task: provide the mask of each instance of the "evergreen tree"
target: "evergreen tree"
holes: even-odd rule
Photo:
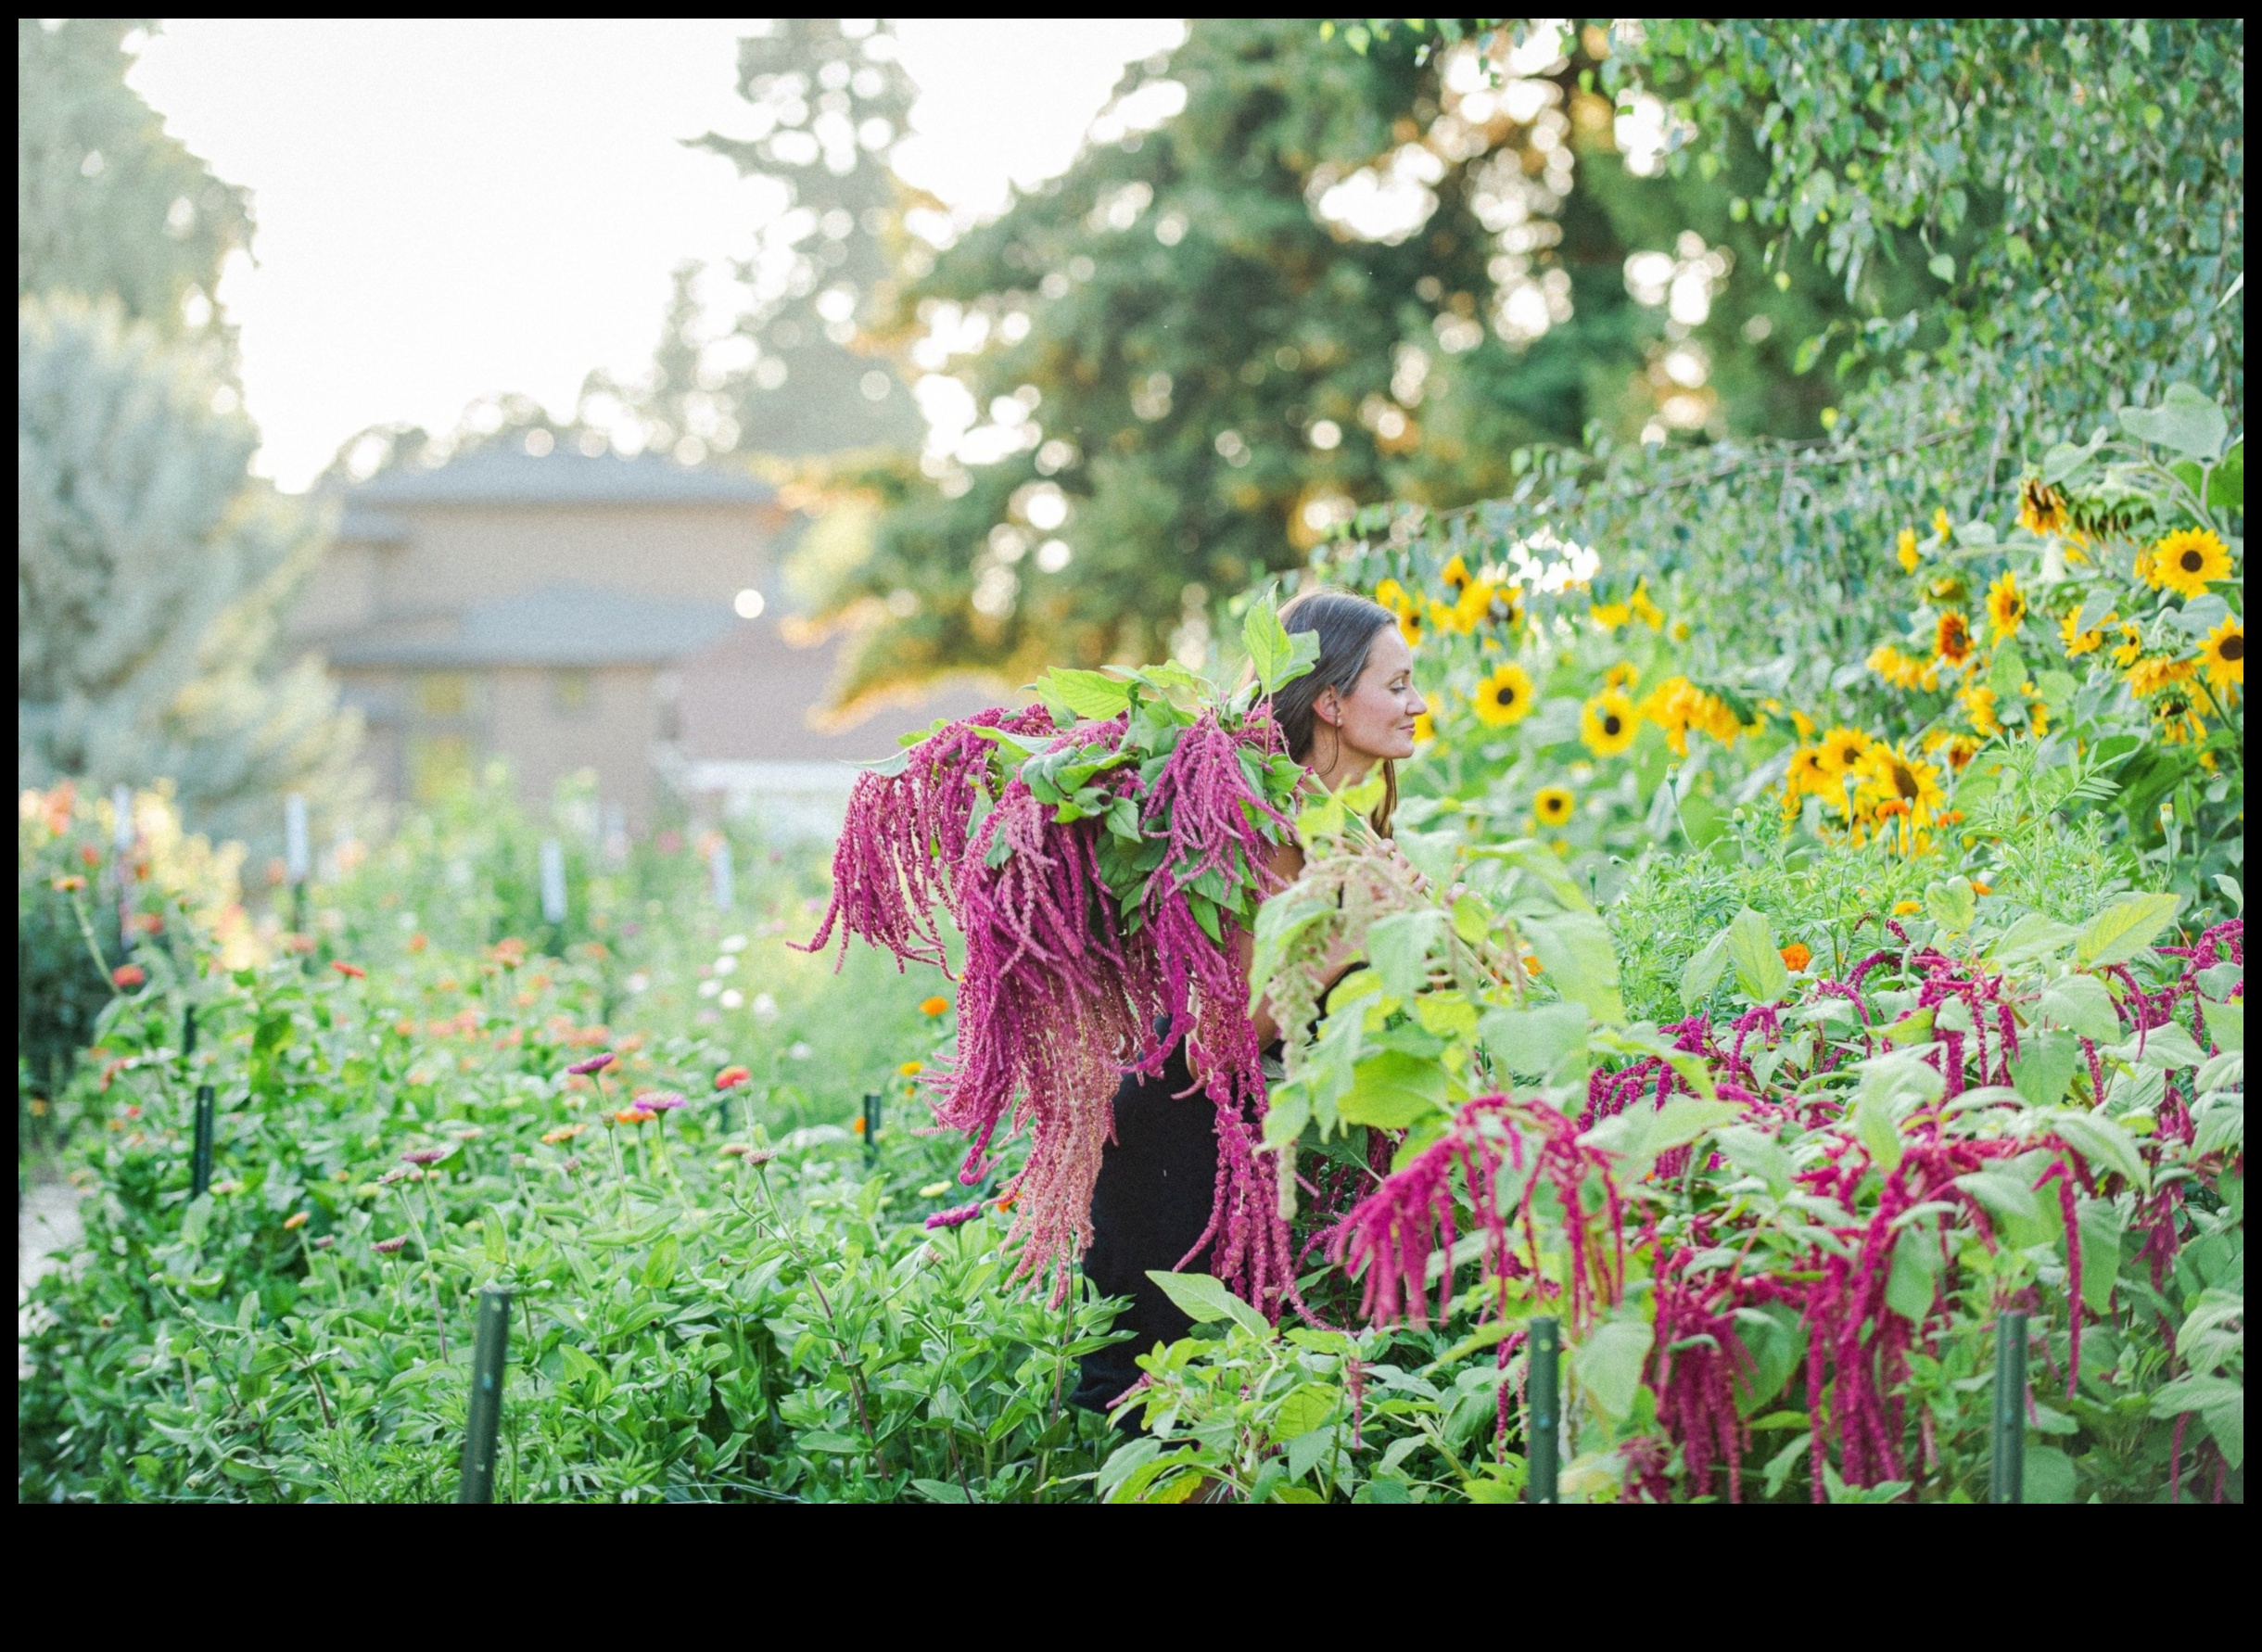
[[[743,450],[768,454],[804,455],[905,444],[918,432],[917,413],[891,362],[866,346],[865,331],[894,311],[899,271],[919,254],[903,229],[908,193],[889,168],[888,156],[905,130],[915,89],[899,65],[894,35],[867,19],[782,19],[740,43],[737,86],[752,108],[755,136],[741,138],[710,132],[696,142],[732,161],[744,175],[763,174],[788,184],[793,204],[761,229],[756,250],[736,263],[735,274],[753,293],[753,304],[736,324],[733,341],[752,346],[752,359],[733,362],[723,384]],[[694,375],[699,362],[661,360],[663,384]]]
[[[320,552],[319,523],[306,509],[247,474],[258,433],[241,411],[228,337],[210,318],[210,298],[222,259],[250,233],[246,200],[163,133],[159,117],[124,84],[132,24],[67,20],[19,27],[19,784],[43,786],[67,775],[100,786],[171,778],[196,829],[266,837],[278,829],[273,794],[304,788],[325,808],[350,806],[353,723],[337,713],[333,688],[311,662],[286,668],[274,652],[278,614]]]
[[[162,120],[124,82],[129,44],[155,26],[149,19],[19,19],[19,296],[59,289],[115,298],[126,315],[170,332],[198,331],[214,324],[213,297],[224,259],[248,245],[253,222],[247,193],[219,179],[163,129]]]

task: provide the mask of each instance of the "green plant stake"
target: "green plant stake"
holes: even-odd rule
[[[191,1004],[184,1008],[182,1048],[182,1059],[184,1075],[188,1072],[196,1051],[197,1034],[197,1021],[196,1006]]]
[[[192,1199],[202,1197],[210,1186],[212,1167],[215,1113],[214,1087],[201,1084],[197,1090],[192,1154]]]
[[[2024,1452],[2027,1420],[2027,1357],[2028,1315],[2023,1312],[2006,1312],[2000,1315],[1993,1395],[1990,1499],[1995,1504],[2017,1504],[2023,1501]]]
[[[512,1291],[505,1288],[491,1285],[481,1291],[473,1354],[473,1372],[457,1503],[488,1505],[493,1501],[493,1485],[506,1359]]]
[[[863,1126],[864,1150],[868,1170],[876,1166],[877,1150],[876,1138],[880,1127],[883,1100],[879,1093],[867,1093],[863,1099]]]
[[[1531,1321],[1527,1447],[1527,1502],[1552,1504],[1558,1502],[1559,1355],[1559,1325],[1556,1318],[1542,1316]]]

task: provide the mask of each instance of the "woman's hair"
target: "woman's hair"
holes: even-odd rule
[[[1302,763],[1309,756],[1316,733],[1315,704],[1329,688],[1347,698],[1365,670],[1375,637],[1397,621],[1392,613],[1372,601],[1344,592],[1317,589],[1294,597],[1279,610],[1280,623],[1289,633],[1312,632],[1319,639],[1319,653],[1314,669],[1279,689],[1272,697],[1274,715],[1286,738],[1290,756]],[[1385,788],[1383,800],[1369,819],[1379,834],[1387,836],[1397,799],[1394,762],[1384,758],[1381,767]]]

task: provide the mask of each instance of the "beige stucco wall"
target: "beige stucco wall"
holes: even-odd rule
[[[519,796],[531,806],[547,802],[560,779],[583,768],[596,770],[600,797],[625,805],[633,826],[649,822],[654,799],[652,745],[654,732],[654,671],[648,667],[615,667],[590,670],[588,707],[577,715],[561,714],[553,705],[553,671],[505,667],[487,674],[485,743],[488,750],[508,756],[515,768]]]

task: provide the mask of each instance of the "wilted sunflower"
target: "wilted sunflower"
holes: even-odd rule
[[[2061,532],[2067,522],[2067,506],[2065,497],[2059,489],[2033,477],[2022,481],[2017,520],[2021,527],[2040,537]]]
[[[2026,599],[2018,588],[2014,571],[2007,570],[1991,585],[1987,601],[1987,610],[1995,639],[1998,642],[2017,632],[2027,612]]]
[[[1948,611],[1938,615],[1936,623],[1936,655],[1951,666],[1961,667],[1970,658],[1974,647],[1967,620],[1961,612]]]
[[[1473,697],[1475,709],[1480,720],[1491,727],[1507,727],[1521,721],[1532,708],[1533,688],[1528,673],[1515,662],[1504,662],[1480,681]]]
[[[2065,616],[2060,626],[2061,637],[2067,657],[2078,657],[2101,648],[2104,640],[2103,628],[2083,631],[2078,629],[2080,613],[2077,610]],[[2108,614],[2103,623],[2108,625],[2116,622],[2117,615]]]
[[[2203,594],[2210,583],[2230,578],[2230,564],[2227,547],[2212,530],[2187,528],[2173,531],[2153,546],[2145,577],[2154,588],[2172,590],[2189,600]]]
[[[1533,815],[1544,826],[1561,826],[1570,818],[1574,806],[1574,795],[1568,789],[1557,787],[1542,788],[1534,796]]]
[[[1621,692],[1608,691],[1586,703],[1582,718],[1581,739],[1597,757],[1609,757],[1622,753],[1632,744],[1638,728],[1638,715],[1631,700]]]
[[[2226,702],[2233,689],[2243,687],[2243,620],[2231,616],[2211,631],[2203,642],[2200,662],[2209,683]]]
[[[1984,684],[1973,684],[1961,691],[1959,695],[1974,730],[1982,737],[1994,737],[2002,731],[1997,714],[1998,696],[1993,689]]]

